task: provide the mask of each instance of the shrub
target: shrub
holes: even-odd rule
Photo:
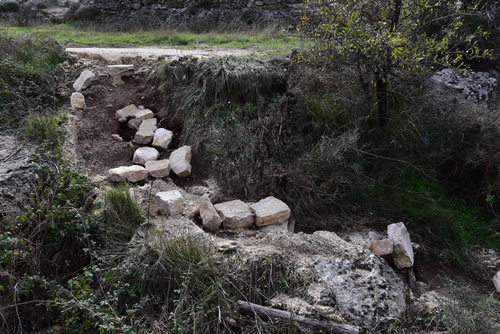
[[[0,4],[0,13],[16,12],[20,10],[20,5],[16,2],[18,1],[11,0],[7,0],[5,1],[1,1]]]

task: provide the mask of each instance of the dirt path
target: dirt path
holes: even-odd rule
[[[205,58],[223,56],[235,56],[240,57],[255,54],[255,51],[236,48],[229,48],[220,49],[216,48],[210,49],[177,49],[169,48],[147,47],[142,47],[140,48],[67,48],[65,52],[84,58],[92,59],[101,58],[110,62],[115,62],[123,58],[131,58],[154,59],[165,57],[165,58],[176,59],[185,56],[191,56],[199,58]]]

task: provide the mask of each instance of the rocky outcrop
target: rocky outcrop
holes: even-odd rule
[[[431,88],[435,90],[435,93],[452,94],[458,96],[462,102],[471,102],[476,103],[487,100],[497,85],[497,80],[488,73],[484,72],[475,72],[471,70],[460,71],[456,71],[446,68],[435,73],[429,80]]]

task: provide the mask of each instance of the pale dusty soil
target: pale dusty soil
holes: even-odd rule
[[[191,56],[199,58],[203,58],[225,56],[247,56],[253,54],[253,51],[238,48],[222,49],[215,48],[211,49],[200,49],[194,50],[169,48],[147,47],[143,47],[139,48],[67,48],[66,51],[71,54],[82,58],[93,59],[100,58],[112,63],[119,62],[121,58],[137,58],[150,59],[167,58],[171,60],[186,56]]]

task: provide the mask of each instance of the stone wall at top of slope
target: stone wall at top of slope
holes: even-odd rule
[[[195,28],[204,29],[216,27],[223,25],[233,25],[237,26],[242,24],[251,26],[260,25],[278,25],[285,26],[296,23],[300,16],[303,6],[303,0],[87,0],[81,2],[79,9],[73,11],[73,19],[80,19],[78,12],[82,13],[86,10],[91,11],[93,15],[81,15],[85,18],[109,23],[118,21],[150,25],[170,25],[182,28]]]

